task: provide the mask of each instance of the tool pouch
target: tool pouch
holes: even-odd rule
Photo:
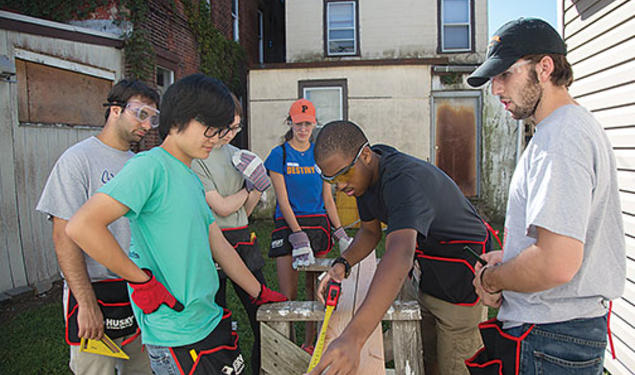
[[[314,215],[296,215],[298,223],[309,238],[312,250],[316,257],[327,254],[332,249],[332,244],[330,230],[330,222],[326,214],[318,214]],[[284,218],[277,218],[274,223],[275,227],[271,235],[272,239],[271,246],[269,253],[269,257],[276,257],[284,255],[291,255],[292,251],[292,247],[288,240],[288,236],[292,233]]]
[[[177,365],[181,369],[181,373],[190,375],[203,374],[239,374],[243,373],[245,366],[238,344],[238,334],[231,329],[231,311],[224,309],[224,314],[221,320],[217,326],[207,337],[200,341],[192,344],[176,347],[171,347],[170,350]]]
[[[132,310],[127,287],[127,283],[122,279],[107,279],[92,283],[98,304],[103,314],[105,328],[104,333],[113,339],[128,335],[137,334],[140,332]],[[79,345],[78,328],[77,316],[79,307],[73,294],[69,289],[67,305],[66,328],[66,342],[70,345]],[[121,345],[124,345],[132,340],[127,340]]]
[[[233,246],[249,270],[253,272],[261,269],[264,265],[264,260],[261,254],[257,238],[255,233],[251,232],[247,226],[242,227],[221,229],[223,234],[229,243]],[[226,278],[226,276],[222,269],[218,269],[219,277]]]
[[[480,332],[485,346],[479,350],[474,356],[466,360],[465,363],[471,375],[518,375],[521,349],[520,346],[524,340],[534,327],[534,325],[530,326],[521,336],[517,337],[506,334],[502,329],[502,322],[498,321],[494,318],[479,324]]]

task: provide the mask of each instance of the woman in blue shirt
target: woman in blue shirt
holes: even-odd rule
[[[349,244],[350,240],[341,226],[330,185],[322,181],[313,154],[312,132],[317,124],[314,105],[306,99],[299,99],[291,105],[287,122],[291,129],[285,134],[285,142],[272,150],[264,163],[271,178],[277,200],[275,215],[275,223],[269,256],[276,258],[277,272],[281,292],[291,300],[295,300],[297,296],[298,273],[296,267],[309,265],[314,262],[314,257],[323,257],[332,249],[331,225],[336,229],[333,234],[340,243],[340,251]],[[315,324],[308,323],[306,329],[306,333],[303,348],[311,354],[315,335]],[[311,274],[307,272],[306,283],[307,298],[313,299],[315,280]]]

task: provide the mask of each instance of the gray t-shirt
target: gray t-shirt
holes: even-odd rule
[[[538,226],[555,233],[576,239],[584,243],[584,257],[580,269],[570,282],[548,290],[534,293],[503,292],[503,301],[498,317],[506,328],[525,323],[546,323],[566,321],[577,318],[589,318],[604,315],[607,311],[604,301],[621,297],[625,282],[625,243],[618,189],[615,158],[610,143],[601,126],[585,108],[575,105],[567,105],[559,108],[537,125],[536,133],[524,152],[512,178],[505,227],[504,262],[513,259],[523,250],[536,242]]]
[[[234,145],[227,144],[218,148],[214,148],[210,153],[208,159],[195,159],[192,163],[192,169],[199,177],[206,191],[217,191],[221,196],[225,197],[236,193],[243,188],[245,180],[241,173],[235,169],[232,163],[231,158],[234,152],[239,151]],[[248,224],[248,219],[243,205],[238,211],[224,217],[212,210],[219,226],[221,229],[241,227]]]
[[[50,174],[35,210],[67,221],[93,194],[123,168],[124,164],[135,154],[130,151],[122,151],[108,146],[95,137],[91,136],[67,149],[56,162]],[[114,222],[108,227],[123,250],[127,253],[130,245],[130,230],[127,218],[123,217]],[[119,277],[84,253],[88,273],[92,281]]]

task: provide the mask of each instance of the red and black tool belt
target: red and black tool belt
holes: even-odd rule
[[[332,245],[330,229],[331,227],[327,214],[316,214],[314,215],[295,215],[298,223],[309,238],[311,246],[315,256],[319,256],[327,254],[331,250]],[[269,253],[270,258],[284,255],[290,255],[292,252],[292,247],[288,240],[288,236],[292,233],[284,218],[277,218],[274,223],[275,228],[272,233],[271,247]]]
[[[182,375],[207,374],[241,374],[245,368],[245,364],[238,345],[238,334],[231,329],[231,311],[224,309],[224,315],[218,325],[207,337],[200,341],[189,345],[174,347],[170,347],[171,354]]]
[[[487,229],[485,239],[481,241],[469,240],[458,240],[446,241],[436,240],[429,238],[424,241],[419,241],[415,253],[415,258],[421,269],[421,277],[419,283],[419,291],[451,303],[468,306],[474,306],[479,300],[472,283],[475,273],[474,265],[477,261],[464,250],[464,246],[469,246],[480,255],[490,251],[493,237],[501,244],[492,228],[485,222]]]
[[[522,341],[527,337],[534,327],[532,324],[521,336],[517,337],[506,334],[502,328],[502,322],[498,321],[494,318],[479,324],[480,332],[485,346],[479,350],[474,356],[466,360],[465,363],[471,375],[518,375]]]
[[[122,279],[118,279],[110,279],[94,282],[92,284],[97,300],[99,306],[103,314],[105,329],[104,333],[112,339],[134,334],[136,334],[122,343],[123,346],[135,339],[140,332],[132,310],[127,287],[127,283]],[[66,322],[66,342],[70,345],[79,345],[78,329],[77,316],[79,307],[75,298],[69,289],[68,304]]]
[[[245,264],[250,271],[255,271],[261,269],[264,265],[264,260],[260,252],[260,250],[255,233],[251,232],[247,226],[243,226],[244,227],[228,228],[222,229],[223,234],[229,243],[234,247]],[[219,277],[225,278],[226,276],[222,270],[218,270]]]

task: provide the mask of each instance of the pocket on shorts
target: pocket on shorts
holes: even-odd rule
[[[169,350],[169,348],[165,347],[150,345],[146,344],[145,348],[150,361],[150,365],[154,374],[157,375],[179,375],[179,372],[175,365],[174,360]]]
[[[538,351],[533,352],[536,374],[541,375],[555,374],[562,375],[596,375],[602,373],[603,363],[603,357],[598,357],[581,361],[574,361],[567,359],[561,358]]]

